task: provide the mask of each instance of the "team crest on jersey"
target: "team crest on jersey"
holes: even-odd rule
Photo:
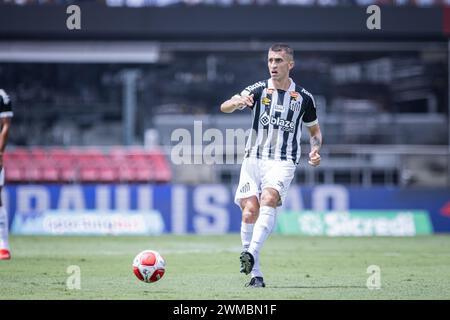
[[[295,112],[296,111],[300,111],[301,107],[301,101],[292,100],[290,103],[290,107],[289,107],[291,110]]]
[[[290,96],[296,100],[298,99],[299,95],[299,93],[295,91],[291,92],[290,91]]]
[[[266,97],[265,96],[262,100],[262,104],[266,105],[270,105],[271,101],[272,100]]]
[[[280,105],[278,104],[274,106],[274,110],[278,112],[284,112],[285,109],[283,105]]]

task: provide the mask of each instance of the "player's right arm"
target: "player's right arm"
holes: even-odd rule
[[[254,107],[256,101],[260,99],[262,91],[266,85],[265,81],[260,81],[256,83],[246,87],[240,94],[236,94],[230,99],[226,101],[222,104],[220,108],[222,112],[227,113],[231,113],[238,109],[241,110],[247,107],[251,109]]]
[[[254,102],[253,97],[255,96],[252,94],[250,95],[235,95],[230,99],[222,103],[220,108],[222,112],[227,113],[231,113],[238,109],[242,109],[246,107],[247,106],[253,106]]]

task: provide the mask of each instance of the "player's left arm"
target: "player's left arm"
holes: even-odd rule
[[[316,124],[307,128],[310,134],[310,139],[311,151],[309,154],[310,161],[309,159],[308,163],[313,166],[319,166],[321,158],[320,155],[320,151],[322,144],[322,134],[321,132],[319,123]]]
[[[302,92],[306,94],[305,99],[306,97],[305,113],[303,117],[303,122],[308,129],[310,135],[310,139],[311,151],[309,154],[309,159],[308,163],[315,167],[319,165],[321,159],[320,155],[320,151],[322,144],[322,135],[316,111],[316,107],[314,99],[312,95],[307,91],[303,89]]]

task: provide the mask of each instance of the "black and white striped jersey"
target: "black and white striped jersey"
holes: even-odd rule
[[[9,97],[6,92],[2,89],[0,89],[0,118],[14,117],[13,116],[12,107],[10,98]]]
[[[292,161],[296,164],[299,163],[301,151],[300,141],[302,128],[302,123],[309,127],[318,124],[318,119],[316,113],[316,108],[313,96],[305,89],[297,85],[290,78],[291,84],[287,91],[275,89],[271,79],[268,79],[249,86],[242,91],[240,95],[249,95],[253,94],[254,103],[251,107],[253,116],[252,123],[252,129],[245,148],[245,156],[263,159],[288,160]]]

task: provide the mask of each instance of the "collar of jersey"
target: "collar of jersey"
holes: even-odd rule
[[[296,87],[294,80],[293,82],[292,78],[290,78],[288,79],[292,82],[291,83],[287,91],[288,92],[295,91],[295,85]],[[275,90],[275,87],[274,86],[271,78],[269,78],[268,81],[268,89],[272,89]]]

